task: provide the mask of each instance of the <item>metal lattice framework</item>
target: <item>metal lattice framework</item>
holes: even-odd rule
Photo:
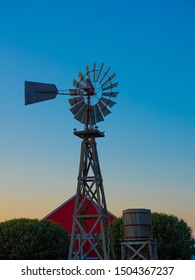
[[[104,133],[100,132],[96,126],[97,123],[103,121],[106,116],[111,113],[110,109],[117,103],[111,99],[118,97],[118,92],[113,90],[117,87],[118,83],[112,81],[116,77],[115,73],[109,76],[110,66],[105,72],[103,62],[98,69],[95,62],[91,70],[86,65],[86,72],[84,75],[80,72],[78,73],[79,81],[73,80],[74,89],[62,90],[58,90],[54,84],[50,84],[25,81],[25,105],[53,99],[58,95],[71,95],[69,102],[71,106],[70,110],[73,114],[75,119],[84,124],[84,131],[75,131],[74,134],[82,139],[79,170],[77,187],[75,208],[73,218],[73,222],[69,254],[69,259],[87,259],[91,258],[102,259],[114,259],[114,251],[111,243],[109,219],[103,185],[103,181],[100,168],[96,143],[96,138],[104,137]],[[95,210],[91,211],[91,205],[93,205]]]
[[[85,259],[90,258],[91,255],[98,259],[109,259],[114,258],[114,255],[111,243],[108,214],[103,186],[103,181],[100,168],[95,137],[104,137],[104,134],[96,130],[89,130],[91,131],[75,132],[75,135],[82,138],[80,162],[75,209],[73,219],[73,224],[69,254],[69,259]],[[95,211],[91,212],[90,207],[92,203],[95,207]]]

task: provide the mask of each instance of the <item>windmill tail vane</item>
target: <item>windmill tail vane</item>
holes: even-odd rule
[[[56,95],[64,95],[75,96],[84,95],[82,94],[84,93],[77,89],[70,89],[62,90],[58,90],[55,84],[43,83],[29,81],[25,81],[25,105],[28,105],[40,102],[45,101],[52,99],[54,99],[58,96]]]

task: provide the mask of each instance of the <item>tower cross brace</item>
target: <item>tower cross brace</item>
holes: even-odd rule
[[[104,137],[105,134],[96,129],[86,129],[83,131],[75,131],[74,134],[82,139],[79,170],[77,186],[76,199],[74,212],[71,238],[69,252],[69,259],[88,259],[92,257],[98,259],[102,260],[105,259],[114,259],[114,253],[111,241],[109,219],[103,185],[103,183],[98,156],[96,141],[96,137]],[[92,209],[92,204],[94,208]]]

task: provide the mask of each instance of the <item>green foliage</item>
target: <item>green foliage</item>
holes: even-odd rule
[[[190,259],[195,252],[195,241],[192,236],[192,231],[191,229],[184,220],[180,219],[175,216],[161,213],[152,213],[152,217],[153,233],[154,238],[157,239],[158,253],[158,258],[162,260],[172,260],[181,259],[186,260]]]
[[[184,260],[191,259],[192,255],[195,255],[195,241],[192,235],[192,231],[185,221],[174,216],[161,213],[152,213],[152,219],[153,237],[157,240],[158,254],[158,258],[162,260],[173,260],[182,259]],[[122,218],[118,218],[113,222],[111,224],[111,233],[116,259],[121,259],[121,247],[120,243],[123,238],[123,222]]]
[[[112,240],[113,245],[116,259],[118,260],[121,259],[121,247],[120,242],[122,241],[123,237],[123,222],[122,218],[118,218],[111,223],[110,228]]]
[[[53,222],[44,220],[40,221],[36,219],[28,219],[22,218],[20,219],[15,219],[3,222],[0,223],[0,259],[11,260],[39,260],[43,259],[47,260],[52,259],[67,259],[68,255],[69,243],[69,239],[68,234],[60,225]]]

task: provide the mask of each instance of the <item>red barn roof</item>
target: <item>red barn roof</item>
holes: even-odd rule
[[[60,223],[64,229],[71,233],[72,229],[72,225],[74,209],[75,206],[76,194],[69,199],[50,213],[45,217],[42,219],[50,220],[54,221],[56,223]],[[116,219],[117,217],[113,214],[108,211],[108,215],[109,217],[110,223]],[[95,213],[96,209],[92,202],[91,202],[89,212],[90,210],[91,214]]]

